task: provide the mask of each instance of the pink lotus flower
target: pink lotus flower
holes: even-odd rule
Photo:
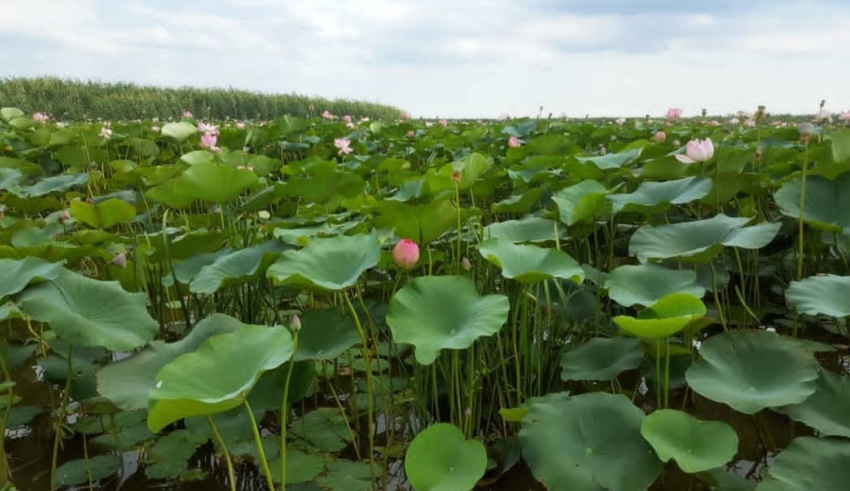
[[[241,130],[245,128],[245,123],[243,122],[237,122],[236,124],[236,128]]]
[[[686,155],[678,154],[674,156],[681,162],[688,164],[707,161],[713,157],[714,153],[713,143],[709,137],[704,140],[695,139],[688,142],[686,148]]]
[[[440,119],[438,123],[444,127],[447,127],[448,121],[445,119]]]
[[[355,123],[349,122],[347,124],[346,122],[346,127],[350,129],[355,129],[356,127]]]
[[[666,133],[663,131],[657,131],[653,137],[656,142],[661,143],[665,142],[666,138]]]
[[[620,117],[615,121],[616,123],[617,124],[621,126],[626,122],[626,119],[622,117]]]
[[[839,114],[838,119],[845,122],[850,123],[850,110],[843,112]]]
[[[216,145],[217,141],[217,137],[210,133],[204,133],[200,140],[200,144],[201,148],[208,149],[214,152],[219,152],[220,150]]]
[[[114,265],[123,269],[126,269],[127,258],[125,252],[124,254],[123,252],[116,255],[111,262]]]
[[[100,132],[100,136],[105,139],[110,139],[112,134],[112,130],[107,126],[105,125],[101,128]]]
[[[400,119],[403,121],[405,121],[409,120],[410,116],[409,115],[406,111],[401,111],[400,115]]]
[[[321,115],[324,119],[332,119],[333,117],[333,116],[328,110],[324,110]]]
[[[510,136],[508,140],[508,146],[512,148],[516,148],[521,146],[521,143],[518,138],[514,136]]]
[[[667,110],[666,117],[669,119],[677,119],[681,117],[683,112],[683,111],[681,107],[672,107]]]
[[[709,122],[710,127],[711,126],[719,126],[720,124],[720,122],[716,120],[713,120]]]
[[[32,118],[34,122],[44,123],[48,121],[49,117],[43,113],[37,112],[32,114]]]
[[[189,118],[193,117],[193,114],[189,111],[184,111],[182,115],[185,118]]]
[[[745,120],[744,126],[749,127],[747,128],[752,128],[756,126],[756,124],[755,120],[749,119],[746,122]]]
[[[401,239],[396,245],[393,250],[393,257],[394,261],[399,268],[406,270],[412,269],[418,261],[419,257],[419,246],[413,241],[409,239]]]
[[[407,137],[410,138],[414,137],[414,132],[411,130],[409,130],[406,134]]]
[[[734,125],[740,124],[740,120],[737,118],[733,118],[729,120],[730,125],[731,124],[735,124]]]
[[[301,327],[302,327],[300,319],[297,314],[294,314],[291,319],[290,322],[290,327],[294,333],[300,331]]]
[[[203,133],[208,133],[215,136],[219,136],[219,130],[217,126],[212,125],[208,125],[200,121],[197,125],[198,132]]]
[[[344,138],[339,139],[334,139],[334,146],[339,149],[338,155],[347,155],[353,152],[353,150],[350,146],[350,139]]]
[[[343,119],[346,123],[351,124],[352,122],[352,116],[347,114],[343,116]]]

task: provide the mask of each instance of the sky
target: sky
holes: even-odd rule
[[[462,117],[533,116],[539,112],[572,117],[662,115],[669,106],[683,107],[686,117],[707,108],[710,114],[728,114],[765,104],[770,112],[815,113],[822,98],[836,112],[850,109],[850,0],[609,0],[3,0],[0,27],[0,77],[46,75],[167,86],[207,86],[367,100],[395,105],[418,117]]]

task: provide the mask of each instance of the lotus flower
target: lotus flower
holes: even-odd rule
[[[189,118],[193,117],[193,114],[189,111],[184,111],[182,115],[185,118]]]
[[[440,119],[438,123],[444,127],[447,127],[448,121],[445,119]]]
[[[294,314],[291,319],[290,322],[290,327],[294,333],[300,331],[301,327],[301,323],[300,319],[297,314]]]
[[[521,146],[521,143],[518,138],[514,136],[510,136],[508,140],[508,146],[512,148],[516,148]]]
[[[339,139],[334,139],[334,146],[339,149],[338,155],[347,155],[353,152],[353,150],[350,146],[350,139],[344,138]]]
[[[198,132],[203,133],[208,133],[218,137],[219,134],[219,130],[217,126],[212,125],[208,125],[200,121],[197,126]]]
[[[617,124],[622,126],[626,121],[626,119],[622,117],[620,117],[615,121],[616,123]]]
[[[216,146],[217,141],[217,137],[210,133],[204,133],[200,140],[200,146],[203,148],[208,149],[214,152],[217,152],[221,150]]]
[[[821,108],[817,115],[815,117],[815,121],[821,122],[822,121],[826,121],[830,123],[832,122],[832,113],[826,109],[825,108]]]
[[[734,125],[740,124],[740,120],[737,118],[733,118],[729,120],[730,125],[731,124],[735,124]]]
[[[123,252],[116,255],[111,262],[114,265],[123,269],[126,269],[127,258],[125,252],[124,254]]]
[[[667,110],[666,117],[669,119],[677,119],[681,117],[683,112],[682,108],[678,107],[672,107]]]
[[[333,117],[333,116],[328,110],[324,110],[321,115],[324,119],[332,119]]]
[[[798,130],[801,136],[805,137],[809,136],[815,132],[815,126],[810,123],[802,123],[798,125]]]
[[[409,239],[401,239],[393,249],[393,257],[394,261],[399,268],[406,270],[412,269],[418,261],[419,257],[419,246],[413,241]]]
[[[407,137],[410,138],[414,137],[414,132],[411,130],[409,130],[406,134]]]
[[[752,128],[756,126],[756,124],[755,120],[749,119],[746,121],[745,121],[744,125],[749,128]]]
[[[686,148],[686,155],[678,154],[674,156],[681,162],[688,164],[698,162],[702,162],[710,160],[714,154],[714,150],[713,143],[709,137],[704,140],[695,139],[688,142]]]
[[[659,143],[661,143],[665,142],[666,138],[666,133],[663,131],[657,131],[654,136],[654,140]]]
[[[241,130],[245,128],[245,123],[243,122],[237,122],[236,124],[236,128]]]
[[[32,118],[34,122],[44,123],[48,121],[49,117],[43,113],[37,112],[32,114]]]
[[[351,124],[352,122],[352,116],[347,114],[343,116],[344,121],[348,124]]]
[[[151,130],[155,132],[159,132],[161,128],[160,127],[156,125],[152,125],[151,128]]]
[[[410,116],[409,115],[406,111],[401,111],[400,115],[400,119],[403,121],[405,121],[409,120]]]
[[[839,114],[838,119],[845,122],[846,123],[850,124],[850,110],[843,112]]]
[[[467,257],[463,257],[461,261],[461,266],[465,271],[469,271],[472,267],[471,263],[470,262]]]
[[[100,136],[105,139],[110,139],[112,134],[112,130],[107,126],[105,125],[101,128],[100,132]]]

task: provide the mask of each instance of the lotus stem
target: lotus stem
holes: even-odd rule
[[[262,443],[261,435],[250,405],[246,397],[244,405],[247,411],[251,424],[253,437],[258,453],[263,471],[265,475],[269,491],[275,491],[275,488],[271,473]]]
[[[723,308],[720,302],[718,293],[717,289],[716,276],[716,271],[713,262],[709,261],[711,274],[712,290],[715,305],[718,310],[718,314],[720,318],[721,324],[725,332],[727,332],[728,328],[723,311]]]
[[[280,468],[280,479],[281,491],[285,490],[286,464],[286,449],[287,421],[289,412],[288,407],[288,396],[291,378],[295,363],[294,354],[297,350],[298,338],[298,330],[295,330],[293,337],[293,358],[290,360],[285,382],[280,409],[280,457],[281,461]]]
[[[233,467],[232,460],[228,450],[211,416],[207,415],[207,420],[212,432],[217,445],[221,448],[226,463],[230,488],[231,491],[236,491],[236,482]]]
[[[802,280],[803,274],[804,246],[804,232],[805,202],[808,163],[809,161],[808,156],[809,146],[808,139],[805,140],[804,163],[802,169],[800,198],[798,224],[798,240],[797,263],[796,277],[797,281]],[[797,338],[798,332],[799,312],[795,307],[792,334],[794,338]]]
[[[61,437],[62,427],[66,417],[66,410],[70,395],[71,379],[73,371],[72,363],[73,345],[69,344],[66,363],[66,380],[65,387],[60,405],[59,418],[54,430],[54,441],[52,455],[50,490],[56,489],[56,471],[58,460],[58,454]]]

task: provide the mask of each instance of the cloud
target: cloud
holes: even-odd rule
[[[291,92],[382,101],[406,108],[416,115],[458,117],[536,114],[539,106],[556,114],[628,116],[663,113],[668,106],[682,106],[692,115],[705,107],[714,112],[730,112],[764,103],[776,111],[813,112],[820,98],[850,107],[846,87],[850,86],[850,66],[840,61],[850,56],[850,8],[838,0],[668,1],[514,0],[467,0],[460,2],[421,0],[322,0],[281,2],[272,0],[123,0],[5,0],[4,22],[0,24],[0,76],[50,74],[163,85],[230,86],[272,92]]]

